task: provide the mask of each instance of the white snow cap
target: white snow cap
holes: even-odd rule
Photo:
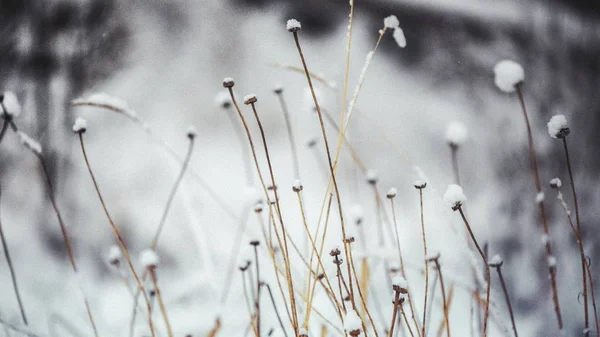
[[[398,18],[394,15],[387,16],[389,17],[384,18],[384,26],[389,29],[394,29],[398,27],[399,27],[399,22]]]
[[[245,199],[249,203],[254,203],[259,202],[262,200],[263,196],[263,192],[258,188],[254,186],[245,186],[243,190],[243,195]]]
[[[229,93],[226,91],[219,91],[215,97],[215,102],[218,107],[224,108],[228,108],[231,104],[231,99]]]
[[[186,133],[187,137],[192,139],[196,137],[198,135],[198,131],[195,126],[191,125],[187,128],[187,129]]]
[[[549,235],[545,234],[544,233],[541,237],[541,241],[543,245],[546,245],[550,240],[550,239]]]
[[[551,182],[549,182],[552,187],[558,188],[562,187],[562,181],[558,178],[554,178],[549,181]]]
[[[369,183],[375,183],[378,181],[379,177],[378,173],[377,171],[372,169],[368,169],[366,173],[366,178]]]
[[[496,86],[502,91],[508,93],[514,92],[516,90],[515,86],[520,83],[524,81],[524,70],[522,66],[518,63],[514,61],[510,60],[503,60],[494,65],[495,82]]]
[[[245,95],[243,100],[245,104],[249,104],[250,102],[255,101],[257,100],[257,96],[254,94],[247,94],[249,95]]]
[[[116,245],[112,245],[109,249],[108,255],[108,259],[110,263],[118,262],[122,257],[122,251],[120,247]]]
[[[553,116],[547,124],[548,130],[549,133],[552,138],[559,138],[560,134],[561,134],[561,130],[568,129],[568,124],[566,119],[564,115],[561,114]]]
[[[308,331],[304,328],[299,328],[299,330],[298,331],[300,336],[309,336]]]
[[[397,189],[393,187],[392,188],[391,187],[387,193],[387,197],[389,198],[392,198],[396,196],[397,194]]]
[[[72,101],[71,104],[78,106],[78,105],[91,106],[106,108],[117,112],[122,113],[131,118],[136,118],[137,116],[136,112],[129,107],[128,103],[124,100],[120,98],[112,96],[102,92],[96,93],[90,95],[86,98],[79,98]]]
[[[344,320],[344,330],[348,333],[358,330],[360,331],[362,328],[362,321],[359,315],[354,310],[350,309],[345,315]]]
[[[392,285],[403,289],[408,289],[408,281],[402,276],[401,276],[399,272],[392,280]]]
[[[457,207],[458,206],[463,204],[467,199],[463,192],[463,190],[460,185],[453,184],[448,185],[448,186],[443,198],[445,202],[453,208]]]
[[[538,194],[537,192],[536,199],[536,203],[538,203],[538,204],[544,201],[545,197],[545,196],[544,192],[539,192]]]
[[[21,111],[21,106],[15,93],[11,91],[6,91],[2,94],[4,95],[3,104],[3,105],[6,109],[6,110],[2,112],[5,113],[10,116],[14,117],[18,117],[20,115]]]
[[[463,144],[466,140],[468,135],[468,131],[466,127],[463,123],[457,121],[453,121],[448,124],[445,135],[446,141],[449,145],[454,146],[459,146]]]
[[[557,263],[557,259],[553,256],[549,256],[548,259],[548,263],[549,267],[553,268],[556,267]]]
[[[293,188],[297,190],[301,190],[303,186],[302,185],[301,181],[299,179],[295,179],[293,183]]]
[[[145,268],[156,267],[159,262],[159,259],[157,253],[151,249],[147,249],[147,250],[142,251],[140,257],[140,261],[141,263]]]
[[[353,204],[351,208],[351,213],[352,219],[353,217],[355,221],[362,221],[362,220],[364,216],[364,210],[361,205],[357,204]]]
[[[84,132],[86,131],[88,125],[86,120],[80,117],[77,117],[74,124],[72,128],[75,133]]]
[[[418,189],[422,189],[426,187],[427,183],[426,181],[418,180],[416,180],[413,184],[414,187]]]
[[[405,48],[407,44],[405,36],[403,31],[400,27],[396,27],[394,30],[393,35],[394,38],[399,47],[404,48]]]
[[[287,21],[286,28],[287,30],[291,32],[296,31],[301,29],[301,23],[295,19],[290,19]]]
[[[503,261],[499,254],[495,254],[489,262],[490,265],[498,265],[502,263]]]
[[[33,152],[37,155],[41,155],[42,151],[42,149],[41,144],[33,139],[23,132],[19,131],[18,133],[20,141],[24,146]]]

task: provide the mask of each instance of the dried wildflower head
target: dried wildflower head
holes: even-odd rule
[[[257,98],[255,94],[249,94],[244,97],[244,104],[248,105],[253,104],[257,102]]]
[[[462,188],[458,185],[454,184],[449,184],[444,195],[444,201],[451,206],[452,210],[454,211],[458,210],[467,199],[463,192]]]
[[[223,79],[223,87],[228,88],[232,88],[235,84],[234,79],[230,77],[227,77]]]
[[[390,188],[386,195],[387,198],[389,199],[393,199],[397,194],[397,189],[393,187],[391,188]]]
[[[197,136],[198,134],[198,130],[192,125],[190,125],[186,131],[187,138],[188,137],[190,140],[194,140]]]
[[[564,115],[560,114],[562,115],[557,115],[553,116],[547,124],[549,134],[553,138],[561,139],[567,137],[570,133],[570,129],[567,121]]]
[[[416,189],[424,189],[427,185],[426,181],[418,180],[414,182],[413,185]]]
[[[296,32],[301,29],[301,23],[295,19],[289,19],[286,24],[286,29],[290,32]]]
[[[248,243],[251,245],[255,247],[260,245],[260,244],[259,240],[252,240]]]
[[[87,121],[84,119],[80,117],[77,117],[74,124],[72,128],[73,132],[78,133],[83,133],[86,131],[87,127]]]
[[[303,190],[303,186],[300,180],[298,179],[297,178],[294,182],[292,189],[293,191],[297,193]]]
[[[156,268],[159,262],[159,260],[158,256],[155,251],[151,249],[143,250],[140,256],[140,261],[143,266],[148,269]]]
[[[497,254],[492,257],[492,258],[488,263],[490,267],[497,268],[501,267],[503,263],[503,259],[500,257],[501,256]]]
[[[392,287],[394,291],[399,292],[404,294],[408,293],[408,283],[406,279],[400,275],[397,275],[393,278],[392,283]]]
[[[558,178],[552,178],[549,183],[551,187],[555,189],[560,189],[558,188],[562,187],[562,181]]]
[[[510,93],[515,91],[517,86],[524,81],[524,70],[522,66],[518,63],[514,61],[510,60],[502,60],[494,66],[495,83],[498,88],[502,91],[506,93]]]

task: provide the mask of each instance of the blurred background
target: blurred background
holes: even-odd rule
[[[89,121],[86,137],[90,159],[111,212],[135,258],[150,243],[181,165],[165,151],[163,139],[183,158],[187,144],[185,129],[192,124],[200,131],[190,168],[204,183],[187,174],[173,204],[158,250],[161,261],[159,276],[176,335],[206,336],[217,316],[223,317],[223,335],[243,335],[247,322],[239,273],[235,272],[228,302],[219,301],[230,265],[244,259],[231,260],[236,234],[254,201],[248,191],[249,180],[257,183],[253,167],[248,179],[247,146],[234,111],[221,108],[214,98],[222,92],[222,78],[234,76],[236,95],[256,94],[290,231],[301,244],[304,233],[295,195],[291,191],[294,174],[285,122],[273,87],[283,86],[298,150],[309,227],[315,229],[327,181],[327,164],[318,122],[303,74],[285,68],[301,65],[291,34],[285,30],[285,21],[293,17],[302,22],[300,38],[310,70],[329,81],[317,85],[321,105],[338,120],[345,68],[348,1],[293,0],[78,0],[0,0],[0,91],[15,91],[23,108],[15,123],[42,145],[58,201],[73,240],[84,283],[102,335],[127,336],[132,303],[126,289],[107,262],[108,249],[115,242],[88,175],[72,124],[79,115]],[[356,0],[348,93],[353,92],[368,52],[373,49],[385,16],[396,14],[407,38],[407,48],[398,48],[390,33],[385,35],[367,74],[347,136],[366,168],[378,172],[380,193],[395,185],[399,191],[396,210],[405,258],[412,267],[410,281],[421,288],[422,252],[417,191],[411,185],[417,179],[426,180],[425,213],[430,249],[440,252],[451,284],[472,283],[462,222],[441,202],[442,193],[453,178],[450,150],[444,137],[447,124],[456,120],[468,126],[468,139],[459,152],[460,179],[468,199],[468,212],[477,237],[506,260],[503,268],[517,315],[517,324],[523,336],[555,336],[556,331],[528,157],[525,128],[516,95],[502,94],[494,85],[492,66],[504,58],[520,62],[525,70],[524,96],[529,110],[549,214],[550,234],[556,256],[560,297],[567,335],[580,336],[583,325],[578,251],[565,216],[547,182],[556,176],[568,183],[561,142],[548,136],[546,124],[552,115],[564,113],[571,125],[570,149],[580,204],[585,247],[595,273],[600,253],[598,226],[600,195],[600,9],[599,1],[381,0]],[[0,216],[32,328],[40,336],[90,336],[86,314],[77,291],[59,227],[48,200],[38,160],[20,145],[18,137],[9,132],[0,145]],[[365,257],[384,256],[395,246],[390,236],[382,247],[374,232],[383,226],[364,173],[344,151],[339,168],[342,201],[350,218],[361,207],[367,236],[359,249]],[[100,109],[69,106],[72,99],[100,91],[125,99],[152,131],[153,136],[120,114]],[[20,317],[4,258],[0,264],[0,313],[3,321],[19,326]],[[467,335],[471,330],[469,318],[470,293],[457,289],[451,313],[457,335]],[[499,319],[489,336],[507,336],[508,318],[496,276],[492,278]],[[259,222],[252,213],[241,243],[260,236]],[[374,283],[388,313],[390,291]],[[339,226],[333,225],[328,241],[339,239]],[[335,143],[336,129],[328,125],[329,142]],[[146,334],[143,320],[138,321],[138,336]],[[264,267],[269,269],[268,255],[263,251]],[[252,123],[255,140],[260,136]]]

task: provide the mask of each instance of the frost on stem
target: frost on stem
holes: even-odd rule
[[[398,19],[395,15],[391,15],[385,18],[384,19],[384,26],[389,29],[394,29],[400,26],[398,25],[400,24]]]
[[[10,91],[6,91],[2,94],[2,98],[0,101],[5,109],[3,109],[2,113],[12,117],[18,117],[21,112],[21,106],[19,102],[18,98],[14,92]]]
[[[72,128],[73,132],[78,133],[82,133],[86,131],[87,127],[87,121],[84,119],[80,117],[77,117]]]
[[[137,113],[132,109],[131,109],[126,101],[120,98],[109,95],[105,93],[101,92],[92,94],[85,98],[77,98],[70,103],[75,106],[92,106],[106,108],[110,109],[123,114],[131,118],[137,118]]]
[[[244,104],[249,105],[257,102],[257,98],[255,94],[249,94],[245,96],[244,97]]]
[[[518,63],[514,61],[510,60],[503,60],[494,65],[495,82],[496,86],[502,91],[508,93],[514,92],[516,90],[516,86],[524,81],[524,70],[522,66]]]
[[[545,197],[545,196],[544,192],[540,192],[536,194],[536,203],[538,203],[538,204],[544,201]]]
[[[453,184],[449,184],[443,198],[446,203],[455,211],[458,210],[467,199],[463,192],[463,189],[459,185]]]
[[[345,314],[344,321],[344,330],[345,330],[347,334],[354,337],[360,335],[360,334],[362,327],[362,321],[359,315],[353,310],[347,310],[349,311]]]
[[[562,181],[558,178],[552,178],[549,183],[552,188],[559,189],[561,186],[562,188]]]
[[[398,27],[394,29],[393,36],[395,40],[399,47],[404,48],[405,48],[407,44],[405,36],[403,30],[399,27]]]
[[[549,134],[552,138],[556,138],[560,139],[564,138],[570,134],[570,129],[568,126],[567,120],[563,114],[553,116],[547,124]]]
[[[397,189],[393,187],[391,188],[390,188],[386,195],[387,198],[390,199],[394,198],[397,194]]]
[[[192,140],[196,138],[198,134],[198,131],[195,126],[191,125],[187,128],[186,133],[187,137]]]
[[[286,29],[290,32],[296,32],[301,29],[301,23],[295,19],[291,18],[293,19],[289,19],[286,24]]]
[[[146,268],[155,268],[157,265],[159,261],[158,254],[157,256],[156,252],[150,249],[147,249],[142,252],[140,256],[140,261],[142,265]]]
[[[293,186],[292,188],[295,193],[299,192],[303,190],[303,186],[300,180],[299,179],[295,179],[297,180],[294,180]]]
[[[120,247],[116,245],[112,245],[109,249],[108,254],[108,260],[109,264],[115,266],[119,264],[123,256],[122,251]]]
[[[25,146],[27,149],[31,150],[34,154],[39,155],[41,155],[42,151],[42,149],[41,144],[20,130],[18,133],[21,144]]]
[[[496,268],[502,266],[503,262],[503,259],[497,254],[496,253],[488,263],[490,267],[492,267]]]
[[[448,124],[446,131],[445,137],[447,144],[453,147],[460,147],[466,140],[468,136],[468,131],[466,127],[463,123],[457,121],[453,121]]]
[[[226,109],[230,108],[232,104],[230,96],[228,92],[224,91],[220,91],[216,96],[215,98],[215,102],[217,106],[221,108]]]
[[[549,256],[547,260],[548,262],[548,266],[551,268],[556,268],[557,263],[557,259],[553,256]]]

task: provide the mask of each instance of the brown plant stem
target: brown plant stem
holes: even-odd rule
[[[155,267],[149,268],[149,273],[153,284],[156,297],[163,317],[165,322],[165,325],[167,329],[167,333],[169,337],[173,337],[173,334],[170,322],[169,321],[167,313],[166,308],[163,301],[160,289],[158,285],[157,277]]]
[[[597,310],[595,297],[594,290],[594,285],[590,267],[589,261],[586,265],[587,273],[589,281],[590,287],[590,293],[592,300],[592,305],[594,313],[595,326],[596,330],[597,337],[600,337],[600,326],[598,318],[598,314]]]
[[[538,194],[542,192],[537,161],[534,148],[532,132],[522,92],[521,88],[521,84],[517,84],[515,87],[521,107],[526,126],[528,139],[528,147],[532,173],[536,189]],[[563,329],[562,315],[561,313],[558,295],[558,291],[556,279],[556,269],[549,266],[549,273],[552,291],[552,297],[559,331]],[[549,235],[547,220],[545,211],[544,200],[538,203],[543,232],[545,235]],[[552,257],[552,248],[549,240],[545,243],[545,248],[547,257]]]
[[[509,312],[509,313],[511,320],[512,327],[515,335],[515,337],[518,337],[518,334],[515,322],[514,314],[512,306],[508,292],[503,275],[501,271],[501,264],[496,266],[496,268],[501,284],[505,298]]]
[[[257,295],[255,300],[255,304],[257,331],[259,336],[261,336],[261,325],[260,304],[261,286],[260,275],[260,271],[258,255],[257,245],[254,245],[254,250],[256,270],[256,281]]]
[[[271,289],[269,284],[265,283],[262,284],[267,287],[267,288],[272,305],[281,328],[285,336],[286,337],[288,337],[286,330],[284,327],[281,317],[277,308],[275,300]]]
[[[333,163],[332,160],[327,136],[325,128],[323,116],[316,96],[304,55],[301,48],[298,36],[298,32],[294,30],[293,34],[297,49],[300,56],[308,83],[318,116],[328,160],[331,177],[333,183],[337,201],[342,233],[342,241],[346,240],[346,232],[341,200]],[[349,263],[347,265],[348,280],[350,291],[350,299],[355,307],[353,285],[351,272]],[[347,250],[345,249],[346,259],[348,262],[349,258]]]
[[[94,186],[95,190],[111,228],[124,254],[124,256],[128,264],[130,270],[136,281],[140,291],[143,295],[145,300],[148,314],[148,323],[152,336],[155,337],[155,333],[151,315],[152,311],[152,307],[144,286],[134,267],[128,250],[123,239],[110,214],[101,193],[87,156],[83,139],[83,133],[79,132],[79,138],[82,152],[86,165]]]
[[[487,284],[486,296],[485,307],[483,333],[483,337],[487,337],[487,330],[489,314],[489,305],[491,284],[490,269],[489,265],[487,262],[486,256],[476,239],[474,235],[467,219],[464,214],[464,212],[459,205],[458,209],[468,231],[470,236],[478,251],[485,264]]]
[[[411,336],[411,337],[415,337],[411,328],[407,317],[405,312],[402,305],[401,307],[400,305],[400,309],[405,322]]]
[[[450,328],[449,311],[445,289],[442,272],[441,269],[438,258],[436,258],[432,261],[434,261],[436,269],[438,273],[442,298],[444,317],[446,324],[447,337],[450,337]]]
[[[401,295],[399,291],[396,291],[395,294],[393,309],[392,318],[388,336],[391,337],[393,336],[394,328],[395,326],[398,309],[401,304],[400,301],[400,295]]]
[[[425,228],[424,218],[423,197],[423,189],[419,187],[420,208],[420,212],[422,232],[423,245],[424,249],[425,271],[425,286],[424,303],[423,316],[422,331],[421,336],[426,337],[425,331],[426,325],[427,307],[428,287],[429,281],[428,262],[427,257],[428,253],[427,252],[427,248]]]
[[[573,198],[576,216],[576,228],[577,230],[575,234],[576,236],[580,255],[582,271],[583,296],[584,300],[584,317],[585,329],[589,329],[589,315],[588,292],[586,278],[586,262],[584,249],[583,244],[583,235],[581,230],[580,221],[578,202],[575,184],[572,171],[566,136],[562,138],[567,166],[569,177]]]
[[[0,237],[2,244],[3,250],[5,254],[5,258],[8,266],[14,291],[18,304],[20,311],[21,316],[25,326],[28,326],[28,322],[23,303],[21,297],[15,272],[10,253],[9,252],[8,246],[3,229],[1,218],[0,215]],[[0,198],[1,196],[1,185],[0,187]],[[6,121],[5,124],[6,127]]]

